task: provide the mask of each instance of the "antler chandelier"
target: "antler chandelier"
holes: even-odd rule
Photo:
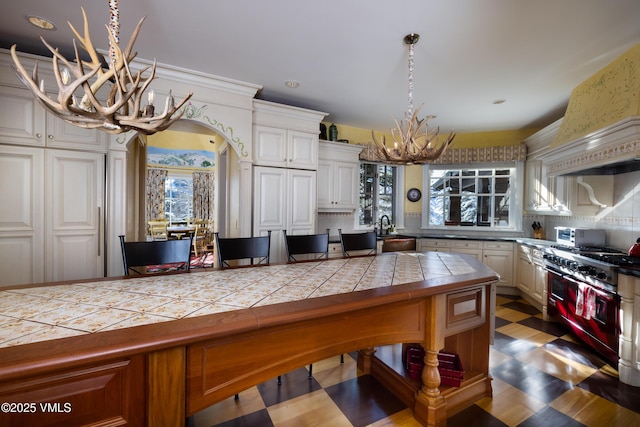
[[[15,65],[14,70],[22,82],[29,88],[44,107],[63,120],[78,127],[99,129],[115,134],[133,130],[148,135],[166,129],[181,117],[184,112],[179,110],[193,94],[189,93],[177,106],[170,90],[162,114],[156,115],[153,103],[153,91],[148,92],[148,104],[142,109],[142,97],[155,77],[156,61],[149,67],[145,67],[133,74],[130,67],[131,62],[137,54],[132,49],[145,17],[139,21],[124,51],[119,46],[119,0],[109,0],[110,14],[110,21],[107,27],[109,39],[109,61],[96,51],[90,37],[86,12],[82,9],[84,21],[84,35],[80,35],[70,22],[69,25],[79,42],[80,46],[90,57],[89,63],[81,60],[78,47],[74,38],[75,61],[69,61],[41,37],[42,43],[53,53],[53,69],[59,90],[57,100],[51,99],[45,92],[44,81],[38,78],[38,62],[36,62],[31,77],[17,57],[15,43],[11,48],[11,54]],[[104,85],[110,85],[104,105],[99,99],[98,92]],[[147,70],[151,70],[147,77],[142,76]],[[108,69],[103,68],[103,62],[107,62]],[[76,96],[76,92],[81,96],[79,102]]]
[[[361,160],[400,165],[423,164],[436,159],[442,154],[453,140],[455,135],[452,131],[446,139],[438,140],[439,129],[429,129],[428,120],[432,118],[428,116],[422,119],[418,119],[418,113],[421,107],[413,111],[413,75],[414,67],[413,63],[414,51],[414,46],[419,40],[419,34],[410,34],[404,37],[404,43],[409,45],[409,59],[408,63],[409,73],[408,98],[409,102],[404,121],[393,118],[397,127],[390,129],[393,139],[393,148],[388,147],[384,134],[380,143],[372,130],[372,137],[373,141],[369,143],[359,156]]]

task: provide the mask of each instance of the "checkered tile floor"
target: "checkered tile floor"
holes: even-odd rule
[[[470,407],[448,419],[448,427],[495,426],[539,427],[604,426],[640,426],[640,387],[630,387],[619,382],[616,371],[594,352],[586,347],[559,325],[543,321],[539,312],[525,301],[515,297],[497,296],[495,344],[491,347],[491,373],[493,377],[493,397],[480,400]],[[274,379],[240,393],[238,401],[231,398],[194,415],[188,422],[191,427],[258,426],[332,426],[419,426],[409,409],[371,377],[357,373],[355,354],[348,354],[343,365],[338,356],[313,364],[313,379],[308,379],[308,369],[302,368],[283,375],[281,386]]]

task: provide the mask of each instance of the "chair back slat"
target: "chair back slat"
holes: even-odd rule
[[[191,239],[150,241],[138,242],[125,242],[125,236],[121,235],[120,238],[123,260],[124,270],[125,275],[129,275],[133,272],[140,274],[146,274],[141,269],[141,267],[176,264],[172,270],[181,269],[188,271],[190,268]]]
[[[368,254],[377,254],[377,237],[375,231],[359,233],[342,233],[341,229],[339,229],[339,233],[342,247],[343,256],[349,256],[349,252],[358,251],[362,251],[369,250]]]
[[[329,229],[327,229],[325,233],[321,234],[303,235],[287,235],[286,230],[283,231],[288,258],[288,262],[294,262],[298,261],[295,257],[295,255],[314,254],[318,255],[317,258],[328,258],[329,248]]]
[[[215,238],[218,251],[219,268],[232,267],[227,261],[243,259],[250,259],[253,265],[254,259],[258,259],[258,264],[269,264],[270,241],[271,231],[268,231],[268,235],[264,236],[241,238],[220,238],[217,232]]]

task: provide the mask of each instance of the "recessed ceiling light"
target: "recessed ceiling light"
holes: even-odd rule
[[[506,100],[504,99],[497,99],[491,102],[495,105],[501,104],[506,102]]]
[[[300,83],[298,81],[292,80],[287,80],[289,81],[285,81],[285,85],[289,88],[290,88],[294,89],[299,87]]]
[[[57,28],[56,27],[53,22],[45,18],[33,15],[27,15],[26,18],[28,22],[37,27],[42,29],[49,30],[54,30]]]

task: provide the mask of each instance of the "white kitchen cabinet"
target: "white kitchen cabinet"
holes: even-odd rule
[[[270,258],[271,262],[285,262],[287,258],[282,230],[286,230],[288,234],[314,234],[316,229],[316,172],[312,171],[266,167],[254,167],[254,236],[265,235],[268,230],[272,230]]]
[[[545,304],[547,277],[543,262],[542,252],[535,248],[520,244],[518,248],[517,273],[517,281],[516,285],[526,299],[532,303],[540,310]]]
[[[500,279],[496,284],[497,286],[514,287],[514,262],[513,243],[504,241],[489,241],[465,239],[453,239],[421,238],[416,242],[420,251],[453,252],[471,255],[488,266],[500,275]]]
[[[303,169],[316,170],[318,158],[318,139],[317,134],[279,128],[264,126],[254,126],[254,152],[256,165],[278,167]]]
[[[513,244],[512,242],[490,241],[483,241],[482,257],[481,261],[500,275],[500,280],[495,284],[499,286],[514,287],[514,255]]]
[[[31,91],[14,87],[0,86],[0,136],[2,143],[57,148],[71,148],[75,150],[83,150],[102,151],[106,149],[106,134],[95,129],[80,128],[69,124],[49,113],[36,100]]]
[[[104,154],[33,147],[16,147],[0,144],[0,192],[3,196],[4,209],[0,209],[0,245],[3,255],[0,265],[0,285],[7,285],[53,281],[96,278],[104,275],[104,238],[103,234],[104,178]]]
[[[419,251],[445,252],[451,252],[451,239],[441,239],[425,238],[421,238],[417,240],[417,246]]]
[[[462,253],[474,256],[477,259],[482,262],[482,241],[466,240],[451,240],[450,245],[450,251],[453,252]]]
[[[323,212],[354,212],[357,207],[358,191],[359,157],[362,147],[353,144],[337,143],[324,141],[319,144],[318,177],[318,211]]]

